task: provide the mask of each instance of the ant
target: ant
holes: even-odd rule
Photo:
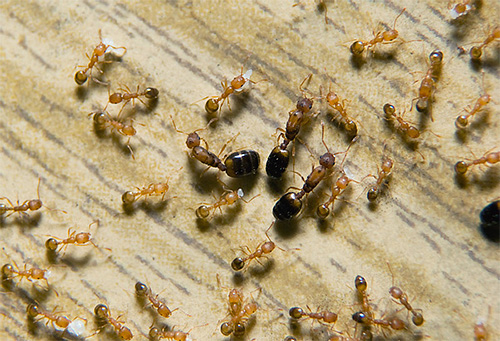
[[[265,234],[268,240],[258,245],[253,253],[247,246],[245,246],[248,253],[245,257],[237,257],[231,262],[231,266],[234,271],[239,271],[249,266],[250,262],[254,259],[260,263],[259,258],[263,257],[267,257],[266,255],[271,253],[277,246],[281,251],[285,251],[285,250],[276,245],[271,239],[268,234],[268,232],[274,224],[274,221],[270,226],[265,232]]]
[[[358,293],[361,299],[361,303],[363,312],[367,315],[372,318],[373,317],[373,313],[371,309],[367,292],[366,293],[367,287],[367,282],[363,276],[357,275],[355,279],[355,286]]]
[[[334,324],[337,320],[339,316],[335,313],[328,311],[312,312],[308,306],[309,312],[305,312],[302,308],[298,307],[294,307],[290,308],[289,313],[290,317],[296,320],[300,319],[302,317],[306,316],[321,323]]]
[[[303,87],[304,83],[308,82],[312,78],[312,74],[309,74],[302,82],[299,87],[299,89],[302,93],[303,97],[299,98],[296,104],[296,109],[289,112],[289,116],[284,133],[281,133],[278,138],[283,137],[283,142],[274,148],[269,155],[266,165],[266,173],[273,178],[280,178],[287,168],[289,161],[289,153],[287,149],[288,145],[296,138],[300,131],[301,126],[305,123],[306,115],[311,111],[314,101],[313,103],[314,98],[309,98],[306,96],[306,92]],[[279,130],[283,131],[280,127]]]
[[[439,74],[441,70],[443,57],[443,53],[438,50],[434,50],[429,56],[430,66],[420,85],[417,99],[416,108],[418,112],[424,112],[428,110],[429,106],[429,101],[433,93],[437,79],[439,78]],[[433,122],[433,118],[431,114],[431,119]]]
[[[412,318],[412,322],[417,326],[421,326],[424,322],[424,320],[421,309],[414,309],[409,302],[407,294],[403,292],[403,290],[398,287],[394,286],[394,275],[390,266],[388,262],[388,266],[391,273],[393,282],[393,286],[389,290],[389,292],[393,298],[405,307],[408,311],[412,313],[413,317]]]
[[[223,90],[222,94],[219,96],[209,96],[200,100],[208,99],[205,105],[205,110],[209,115],[213,115],[223,108],[222,107],[227,99],[229,110],[231,110],[228,98],[232,93],[236,94],[242,92],[245,88],[248,83],[256,84],[259,82],[252,81],[250,78],[253,72],[251,68],[244,73],[243,72],[243,67],[242,65],[240,75],[236,76],[229,84],[225,78],[221,83]],[[219,107],[219,102],[221,103]]]
[[[341,117],[340,122],[347,133],[353,136],[357,135],[358,130],[356,122],[349,117],[345,109],[345,105],[346,99],[341,100],[339,96],[335,92],[331,91],[331,82],[330,84],[329,91],[324,98],[325,98],[330,106],[339,113]],[[320,86],[320,92],[322,91]]]
[[[154,295],[150,288],[149,288],[144,284],[138,281],[135,285],[136,294],[141,297],[146,297],[150,301],[152,306],[156,309],[159,315],[168,319],[176,309],[171,311],[163,301],[158,298],[158,294]]]
[[[30,268],[32,269],[27,269],[27,265],[25,263],[23,270],[20,270],[14,261],[14,265],[8,264],[4,264],[1,269],[2,276],[4,281],[9,281],[17,277],[21,277],[20,282],[24,278],[31,282],[35,284],[34,280],[39,281],[45,281],[48,290],[49,286],[48,279],[51,274],[51,270],[42,269],[35,267]]]
[[[478,159],[467,162],[465,161],[460,161],[455,164],[455,170],[458,175],[465,175],[468,170],[468,168],[477,165],[481,164],[485,164],[487,163],[491,165],[499,162],[500,160],[500,151],[496,151],[498,152],[487,152],[485,155]]]
[[[77,246],[83,246],[92,245],[97,248],[98,248],[91,237],[91,232],[82,232],[76,233],[76,231],[71,231],[70,227],[68,230],[68,238],[64,239],[53,237],[49,238],[45,243],[47,249],[54,252],[58,252],[67,249],[68,245],[73,244]],[[99,224],[99,221],[94,221],[89,225],[89,229],[94,224]]]
[[[120,316],[116,319],[111,317],[109,308],[103,304],[99,304],[95,306],[94,312],[96,316],[99,320],[105,321],[111,325],[112,325],[116,332],[119,337],[123,340],[129,340],[133,338],[133,335],[129,328],[128,328],[122,324],[124,322],[119,321]]]
[[[462,16],[466,15],[471,11],[475,9],[475,7],[473,3],[472,4],[473,0],[464,0],[452,6],[451,5],[451,0],[448,5],[448,9],[450,10],[450,15],[452,19],[456,19]]]
[[[491,96],[484,91],[484,72],[483,75],[483,88],[484,94],[479,97],[474,105],[474,106],[469,112],[465,109],[464,109],[467,113],[463,115],[461,115],[456,118],[455,125],[457,128],[462,129],[466,128],[469,123],[469,118],[472,118],[479,111],[491,101]]]
[[[329,216],[330,212],[329,206],[334,204],[335,200],[343,193],[351,182],[359,183],[357,181],[348,177],[343,173],[336,181],[335,186],[332,186],[332,193],[329,199],[324,203],[317,207],[317,214],[320,219],[325,219]]]
[[[82,319],[77,317],[72,320],[69,319],[65,316],[56,314],[56,308],[51,312],[47,311],[43,309],[36,303],[30,303],[27,308],[27,315],[33,319],[39,317],[39,320],[46,318],[47,320],[46,324],[51,323],[54,328],[59,329],[64,329],[63,333],[67,331],[69,333],[74,336],[79,337],[84,332],[85,328],[81,321]]]
[[[399,126],[398,128],[402,133],[413,139],[419,138],[420,134],[419,130],[415,126],[411,125],[409,121],[405,121],[403,117],[405,112],[397,114],[395,108],[392,104],[386,103],[383,108],[383,110],[386,115],[388,119],[393,119],[397,120]]]
[[[130,138],[136,135],[136,129],[132,126],[132,120],[129,124],[120,122],[119,117],[116,119],[111,118],[107,112],[103,110],[98,112],[93,112],[88,115],[89,116],[93,115],[94,122],[97,128],[101,130],[108,128],[106,127],[111,127],[111,130],[116,130],[120,134],[128,138],[126,145],[131,153],[133,159],[136,160],[132,149],[130,145]]]
[[[142,102],[146,107],[147,105],[140,97],[144,96],[145,98],[150,99],[155,99],[158,97],[159,93],[158,89],[151,87],[147,87],[143,92],[139,92],[139,84],[135,93],[133,93],[126,85],[125,88],[120,87],[116,90],[121,91],[124,93],[116,92],[109,95],[109,99],[104,109],[105,110],[109,104],[118,104],[122,102],[124,103],[118,115],[119,116],[125,106],[128,102],[132,101],[132,105],[134,105],[134,100],[137,99]]]
[[[387,328],[391,328],[394,330],[401,330],[406,328],[404,322],[400,319],[396,317],[389,319],[376,319],[363,312],[357,312],[352,315],[352,319],[357,322],[369,325],[376,325]]]
[[[102,82],[95,78],[92,78],[92,70],[94,67],[102,73],[104,73],[95,65],[99,62],[104,63],[104,56],[109,49],[123,49],[124,51],[122,57],[127,51],[126,47],[115,47],[111,45],[104,43],[102,37],[100,28],[98,32],[100,42],[94,49],[91,56],[86,55],[89,60],[88,66],[78,66],[81,67],[85,67],[83,70],[77,71],[74,78],[76,83],[79,85],[83,85],[89,77],[95,81],[101,84],[108,84]]]
[[[232,191],[226,190],[215,203],[207,205],[208,204],[203,204],[196,209],[196,216],[200,219],[204,219],[209,218],[210,214],[214,214],[217,208],[222,212],[221,207],[225,205],[231,205],[235,203],[239,199],[243,200],[246,203],[248,203],[260,195],[260,194],[247,201],[247,200],[243,199],[244,194],[243,190],[240,188],[237,190]]]
[[[149,185],[142,188],[136,187],[137,191],[129,191],[125,192],[122,196],[122,200],[123,204],[127,205],[131,205],[138,200],[142,196],[146,197],[156,195],[162,195],[161,201],[164,201],[166,193],[170,189],[168,184],[170,177],[168,177],[166,182],[154,183],[149,184]]]
[[[186,333],[186,332],[170,330],[165,329],[161,330],[156,327],[152,327],[149,332],[149,337],[154,340],[165,339],[170,339],[174,341],[184,341],[191,340],[189,337],[189,332]]]
[[[367,193],[367,198],[370,202],[374,202],[378,198],[380,191],[381,186],[391,173],[394,165],[394,161],[387,156],[383,161],[380,171],[378,173],[378,177],[371,174],[369,175],[377,179],[376,184],[369,189]]]
[[[500,26],[496,26],[493,30],[484,41],[484,42],[477,46],[472,47],[470,51],[470,55],[473,61],[479,61],[482,55],[482,51],[484,47],[485,47],[492,42],[496,40],[500,39]]]
[[[379,43],[385,44],[392,43],[398,38],[399,32],[395,29],[398,18],[402,15],[406,8],[403,8],[400,14],[396,17],[394,21],[393,28],[382,32],[378,32],[372,40],[368,41],[357,40],[350,46],[350,50],[352,54],[356,56],[360,56],[366,48],[367,50],[372,47]]]

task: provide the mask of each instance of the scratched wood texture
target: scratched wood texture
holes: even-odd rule
[[[410,324],[405,311],[396,313],[410,325],[400,333],[374,331],[381,338],[413,340],[424,336],[439,340],[473,339],[473,325],[481,315],[486,319],[493,340],[500,335],[500,269],[498,245],[485,240],[478,231],[479,211],[498,195],[499,166],[475,169],[464,182],[454,177],[454,162],[499,146],[499,45],[487,47],[482,67],[472,66],[467,55],[459,56],[457,47],[483,38],[500,14],[498,1],[483,1],[481,7],[460,23],[451,23],[445,1],[327,1],[328,25],[314,0],[292,7],[294,1],[32,1],[1,1],[0,126],[0,195],[15,200],[35,199],[37,182],[41,178],[40,195],[45,205],[68,213],[44,209],[27,220],[13,215],[0,221],[1,263],[13,262],[51,268],[50,284],[58,294],[21,282],[13,291],[0,294],[0,334],[3,339],[59,339],[61,335],[42,323],[28,324],[25,308],[34,298],[49,310],[57,306],[69,316],[87,318],[87,336],[96,328],[92,315],[95,304],[106,301],[114,316],[121,314],[137,338],[145,338],[154,315],[134,298],[134,284],[140,279],[165,298],[171,309],[179,308],[166,323],[188,331],[195,340],[223,340],[217,322],[226,316],[227,289],[217,286],[216,273],[225,287],[236,287],[255,298],[260,307],[244,339],[279,340],[293,333],[301,340],[325,340],[330,333],[320,325],[304,322],[292,333],[286,315],[291,305],[341,311],[336,329],[355,334],[351,315],[355,310],[354,277],[359,274],[368,279],[370,296],[377,307],[377,316],[395,314],[400,307],[389,300],[388,289],[393,284],[386,260],[392,265],[395,283],[408,293],[415,307],[423,309],[426,323],[418,329]],[[269,233],[280,247],[300,251],[274,252],[264,266],[255,263],[241,276],[234,276],[229,265],[241,244],[253,248],[266,239],[264,233],[273,220],[272,205],[288,186],[301,186],[300,177],[290,172],[277,184],[267,180],[263,165],[258,176],[237,181],[220,176],[232,188],[243,188],[248,199],[260,193],[252,202],[225,209],[206,224],[195,219],[194,209],[202,202],[210,202],[222,192],[212,169],[200,177],[204,167],[188,158],[183,135],[174,131],[169,116],[173,116],[179,129],[189,132],[207,125],[201,98],[221,93],[220,80],[238,75],[241,67],[254,69],[252,80],[268,79],[230,101],[232,112],[225,106],[216,126],[200,133],[217,152],[228,138],[240,133],[227,149],[252,148],[260,153],[262,165],[276,142],[275,129],[283,126],[300,93],[297,86],[310,72],[314,75],[307,88],[318,97],[320,84],[327,89],[331,80],[353,117],[360,123],[360,139],[351,148],[344,165],[356,180],[375,172],[385,154],[396,162],[390,184],[376,206],[368,206],[365,196],[369,178],[357,185],[335,207],[335,217],[320,223],[314,216],[315,206],[324,195],[311,194],[303,214],[292,222],[277,224]],[[128,47],[122,59],[105,66],[105,74],[93,73],[116,89],[121,83],[131,88],[153,86],[161,90],[158,102],[149,111],[139,102],[125,110],[134,117],[138,133],[129,141],[136,157],[133,161],[122,136],[96,134],[88,114],[107,103],[107,88],[94,82],[78,88],[73,79],[77,65],[87,63],[86,56],[98,43],[98,29],[117,46]],[[427,127],[417,145],[408,145],[382,118],[382,105],[387,102],[408,110],[427,65],[428,54],[437,47],[444,52],[444,69],[435,94],[433,122],[411,110],[407,118]],[[321,115],[310,120],[300,135],[317,158],[322,152],[320,121],[326,122],[326,142],[332,151],[345,151],[349,143],[324,103],[316,100],[315,109]],[[60,261],[49,260],[43,246],[47,235],[65,237],[69,227],[85,232],[94,220],[101,222],[93,233],[98,247],[69,248]],[[380,46],[361,63],[352,62],[348,47],[355,38],[370,39],[373,30],[390,26],[405,6],[396,26],[406,43]],[[170,190],[165,205],[154,197],[126,213],[121,204],[121,194],[127,190],[165,180],[170,176]],[[457,134],[453,119],[483,93],[481,69],[485,70],[485,89],[496,98],[464,134]],[[296,144],[295,170],[305,176],[316,161],[301,143]],[[328,194],[334,175],[314,192]],[[101,339],[114,338],[109,329],[94,337]]]

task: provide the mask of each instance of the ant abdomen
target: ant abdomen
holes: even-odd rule
[[[280,178],[286,170],[289,163],[290,157],[289,153],[287,149],[283,149],[279,146],[276,146],[271,152],[268,158],[266,165],[266,172],[269,177],[276,178]]]
[[[273,214],[276,219],[281,220],[288,220],[292,218],[300,212],[302,205],[302,201],[297,197],[297,193],[289,192],[282,196],[276,203],[273,208]]]
[[[243,151],[233,152],[227,157],[224,162],[226,169],[226,173],[228,176],[237,178],[255,174],[258,170],[260,163],[260,158],[259,154],[255,151],[251,150],[241,150]]]

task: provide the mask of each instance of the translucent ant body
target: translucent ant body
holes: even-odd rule
[[[290,317],[297,320],[305,316],[310,318],[316,320],[321,323],[333,324],[338,320],[338,315],[335,313],[327,311],[315,312],[309,311],[309,312],[304,311],[301,307],[292,307],[289,311]]]
[[[477,61],[481,59],[482,54],[482,50],[488,45],[494,41],[500,39],[500,26],[496,26],[493,30],[484,41],[484,42],[477,46],[472,47],[470,51],[470,55],[472,59]]]
[[[165,329],[161,330],[156,327],[152,327],[149,332],[149,337],[154,340],[164,339],[168,339],[174,341],[185,341],[190,340],[189,337],[189,333],[183,332],[182,331],[170,330]]]
[[[207,113],[211,115],[215,114],[218,110],[222,109],[223,104],[228,100],[228,106],[231,111],[230,106],[228,98],[231,94],[236,94],[242,92],[247,84],[250,83],[256,84],[257,82],[250,80],[252,73],[252,69],[247,70],[243,75],[243,66],[242,66],[240,75],[236,76],[229,84],[225,78],[221,83],[223,90],[222,94],[219,96],[213,96],[208,99],[205,105],[205,109]],[[220,101],[222,103],[219,105]],[[206,99],[207,97],[203,98]]]
[[[68,238],[64,239],[54,237],[48,238],[45,244],[47,249],[54,252],[58,252],[67,249],[68,245],[73,244],[77,246],[83,246],[92,245],[97,248],[98,248],[94,242],[91,236],[91,232],[82,232],[76,233],[76,231],[71,231],[71,227],[68,230]],[[98,220],[89,225],[89,229],[94,224],[98,224]]]
[[[361,300],[362,310],[365,314],[371,317],[373,317],[373,313],[370,305],[368,295],[366,291],[367,291],[367,283],[363,276],[357,275],[355,279],[355,286],[359,296],[360,296]]]
[[[381,168],[377,176],[369,175],[376,178],[376,184],[369,189],[367,193],[367,198],[370,202],[374,202],[378,197],[380,193],[381,186],[391,173],[393,168],[394,164],[393,160],[387,157],[383,160]]]
[[[351,182],[358,182],[355,180],[351,179],[344,174],[342,174],[337,180],[334,187],[332,185],[332,193],[329,199],[317,208],[317,213],[318,217],[322,219],[326,219],[330,214],[330,210],[329,206],[334,204],[335,200],[343,193]]]
[[[46,324],[51,323],[54,328],[59,329],[63,329],[72,335],[78,337],[84,332],[85,328],[83,324],[81,319],[77,317],[71,320],[65,316],[57,314],[55,309],[51,312],[47,311],[43,309],[36,303],[28,304],[27,311],[28,316],[32,318],[47,319]]]
[[[95,315],[99,319],[105,321],[112,326],[119,337],[123,340],[129,340],[133,338],[133,335],[129,328],[123,325],[121,321],[118,320],[119,316],[116,320],[112,317],[111,317],[109,308],[103,304],[97,304],[94,310]]]
[[[158,298],[158,294],[154,295],[150,288],[138,281],[135,285],[136,294],[141,297],[144,297],[148,299],[153,307],[157,310],[158,314],[163,317],[168,318],[173,314],[171,313],[177,309],[171,311],[164,302]]]
[[[267,257],[266,255],[270,254],[277,246],[269,237],[268,232],[274,224],[274,221],[266,231],[265,234],[268,240],[268,241],[263,242],[257,246],[253,253],[247,246],[246,249],[249,253],[244,257],[237,257],[231,262],[231,266],[234,271],[238,271],[242,270],[246,267],[248,267],[251,261],[255,259],[259,264],[259,258],[263,257]],[[285,251],[285,250],[278,247],[280,250]]]
[[[21,277],[20,282],[24,278],[33,283],[36,283],[33,281],[45,281],[47,288],[49,288],[48,278],[49,278],[51,274],[50,270],[42,269],[35,267],[30,268],[32,269],[27,269],[27,265],[25,263],[23,270],[20,270],[14,261],[14,265],[8,264],[4,264],[1,269],[3,280],[11,280],[17,277]]]
[[[278,138],[283,137],[283,142],[274,148],[269,155],[266,165],[266,173],[273,178],[281,178],[282,174],[285,172],[288,165],[290,156],[287,148],[290,143],[296,138],[300,131],[301,126],[304,124],[306,117],[312,108],[313,104],[313,98],[308,98],[305,93],[303,86],[305,82],[311,79],[312,74],[309,74],[302,82],[299,87],[299,89],[303,95],[296,103],[296,109],[289,112],[289,116],[284,133],[281,133]]]
[[[466,113],[457,117],[455,123],[456,127],[460,129],[463,129],[467,127],[469,123],[469,119],[473,117],[476,114],[485,106],[491,101],[491,96],[484,91],[484,72],[483,75],[483,88],[484,94],[479,97],[473,107],[469,112],[465,108]]]
[[[90,78],[99,83],[106,84],[96,79],[92,78],[92,70],[95,66],[102,74],[102,71],[97,67],[97,63],[104,62],[104,57],[110,48],[113,49],[123,49],[124,51],[123,56],[127,51],[126,47],[115,47],[111,45],[104,43],[101,34],[101,30],[98,31],[99,35],[100,43],[95,47],[90,58],[87,53],[86,55],[89,60],[88,66],[81,66],[85,69],[76,72],[74,79],[78,85],[82,85]]]
[[[405,121],[403,117],[404,113],[402,115],[401,113],[397,114],[395,108],[392,104],[386,103],[383,108],[384,112],[389,119],[393,119],[397,121],[399,125],[398,128],[402,133],[413,139],[420,137],[420,133],[418,129],[408,121]]]
[[[139,84],[135,93],[130,90],[127,86],[116,89],[123,92],[116,92],[109,95],[109,99],[104,110],[106,109],[108,104],[118,104],[123,102],[123,104],[120,114],[126,104],[132,101],[132,105],[134,105],[134,100],[136,99],[143,103],[146,107],[148,105],[140,97],[144,97],[147,99],[155,99],[158,97],[159,93],[158,89],[152,87],[148,87],[143,91],[139,93]]]
[[[329,89],[329,91],[325,97],[326,100],[329,105],[340,114],[341,117],[340,122],[347,133],[354,137],[357,134],[358,130],[356,122],[350,118],[346,111],[345,106],[346,99],[341,100],[339,96],[334,92]],[[331,83],[330,86],[331,88]]]
[[[93,112],[88,115],[93,117],[97,129],[103,130],[107,128],[107,127],[111,127],[111,130],[116,130],[120,134],[128,138],[126,145],[130,151],[133,158],[135,159],[133,151],[130,145],[130,138],[136,135],[137,130],[133,127],[132,122],[128,123],[124,123],[119,121],[119,119],[114,119],[110,117],[108,113],[104,111],[98,112]]]
[[[438,50],[434,50],[429,56],[430,66],[420,85],[417,99],[416,108],[418,112],[424,112],[428,110],[429,106],[429,101],[434,91],[435,85],[440,73],[442,64],[443,57],[443,53]],[[433,120],[432,115],[430,120]]]
[[[451,1],[448,7],[450,10],[450,16],[454,19],[467,15],[469,12],[475,9],[475,7],[473,3],[472,4],[473,0],[464,0],[452,6],[451,5]]]
[[[398,18],[402,15],[405,10],[405,7],[398,16],[394,20],[393,28],[382,32],[378,32],[374,37],[371,41],[356,40],[350,47],[350,52],[354,55],[360,56],[365,49],[369,49],[380,43],[385,44],[393,43],[395,39],[397,39],[400,33],[395,29]]]
[[[498,152],[490,152],[481,157],[481,158],[470,161],[460,161],[455,164],[455,170],[458,175],[465,175],[469,168],[470,167],[477,165],[484,164],[488,164],[492,165],[499,162],[500,160],[500,151],[496,151]]]
[[[168,183],[169,179],[163,183],[162,182],[158,183],[152,183],[142,188],[136,187],[137,190],[133,191],[129,191],[125,192],[122,196],[122,202],[126,205],[131,205],[135,202],[140,198],[144,196],[144,197],[155,196],[162,196],[161,201],[165,200],[165,196],[169,189]]]
[[[0,217],[8,211],[12,211],[7,215],[7,217],[17,212],[25,215],[27,211],[36,211],[42,208],[43,204],[40,198],[39,192],[40,182],[40,177],[39,179],[37,189],[37,199],[26,200],[21,204],[19,206],[19,201],[17,201],[17,205],[15,205],[6,197],[1,197],[0,200],[6,200],[10,207],[3,203],[0,203]]]
[[[214,214],[217,208],[222,212],[221,207],[226,205],[228,206],[236,203],[238,199],[245,200],[243,199],[244,193],[240,187],[238,190],[231,191],[227,191],[221,195],[221,197],[215,203],[208,205],[204,204],[200,206],[196,209],[196,216],[201,219],[209,218],[210,214]]]
[[[352,315],[352,319],[357,322],[369,325],[377,325],[386,328],[390,328],[394,330],[401,330],[406,328],[404,322],[400,319],[396,317],[389,319],[376,319],[368,315],[363,312],[357,312]]]

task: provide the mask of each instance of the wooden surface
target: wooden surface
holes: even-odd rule
[[[120,314],[139,340],[147,334],[154,315],[135,300],[134,285],[139,279],[163,296],[171,309],[179,308],[166,323],[188,331],[195,340],[222,340],[218,323],[227,313],[227,290],[217,286],[216,273],[224,287],[239,287],[247,297],[252,293],[260,307],[245,339],[280,340],[289,335],[288,308],[298,306],[340,311],[336,329],[355,334],[351,314],[359,308],[353,289],[356,274],[366,277],[377,316],[394,314],[400,307],[388,299],[392,280],[386,261],[391,263],[395,283],[408,293],[414,307],[423,309],[425,324],[419,329],[410,324],[405,311],[397,313],[408,325],[407,331],[385,333],[386,338],[412,340],[422,336],[438,340],[473,339],[473,325],[492,310],[487,322],[492,340],[500,337],[499,246],[485,240],[478,231],[479,211],[498,195],[499,167],[474,169],[464,182],[457,181],[452,168],[455,162],[500,146],[498,44],[485,49],[485,90],[495,98],[464,135],[456,134],[455,117],[482,94],[480,69],[471,64],[468,55],[459,56],[457,46],[482,40],[500,14],[498,1],[485,1],[461,23],[451,23],[445,1],[327,1],[329,25],[313,0],[292,8],[293,1],[49,1],[3,1],[0,5],[0,88],[0,195],[15,200],[35,199],[38,177],[43,204],[68,213],[42,209],[29,221],[14,215],[1,220],[2,261],[52,269],[49,281],[59,296],[22,281],[13,291],[0,294],[0,334],[3,339],[49,339],[61,337],[42,322],[29,326],[25,306],[35,298],[47,309],[57,306],[69,316],[87,318],[87,336],[96,328],[92,314],[95,304],[106,301],[115,317]],[[356,180],[375,172],[385,154],[396,162],[389,185],[375,207],[366,202],[366,179],[335,204],[335,217],[320,223],[314,215],[315,205],[329,194],[334,175],[309,196],[304,214],[291,222],[277,224],[269,234],[282,249],[301,248],[287,253],[276,249],[263,267],[255,262],[242,276],[234,276],[229,264],[243,244],[253,249],[265,239],[264,232],[273,220],[272,205],[288,186],[302,186],[301,178],[289,171],[281,182],[268,181],[264,167],[268,154],[276,143],[275,128],[283,127],[300,93],[297,86],[310,72],[314,75],[307,88],[316,95],[334,79],[333,89],[347,101],[347,109],[360,124],[360,140],[352,146],[344,165]],[[207,125],[201,98],[221,93],[220,80],[237,76],[241,67],[254,69],[252,80],[268,79],[241,96],[230,98],[231,112],[225,105],[216,126],[200,133],[217,153],[228,138],[241,133],[227,149],[252,148],[260,153],[262,163],[259,176],[237,181],[221,176],[230,188],[243,187],[247,199],[259,194],[252,202],[225,209],[206,224],[197,220],[194,211],[201,202],[212,202],[221,192],[213,169],[200,176],[204,167],[186,156],[185,136],[174,131],[169,116],[173,116],[179,129],[189,132]],[[116,134],[97,136],[88,114],[106,105],[108,89],[94,82],[78,88],[73,78],[77,65],[82,65],[97,44],[99,28],[105,38],[129,49],[122,59],[106,66],[104,75],[93,73],[116,89],[121,84],[131,88],[153,86],[160,90],[159,102],[149,111],[139,102],[125,110],[134,116],[138,133],[129,140],[136,156],[134,161],[126,147],[126,139]],[[412,110],[406,118],[427,126],[414,151],[383,119],[382,107],[387,101],[407,111],[428,66],[428,54],[438,47],[445,54],[442,78],[438,81],[433,110],[434,122]],[[316,101],[314,109],[322,114],[310,120],[299,135],[315,153],[313,158],[300,142],[296,144],[295,170],[305,176],[323,152],[320,122],[326,122],[326,142],[332,151],[346,151],[349,141],[333,121],[324,102]],[[48,260],[44,245],[47,235],[66,237],[68,227],[84,232],[95,219],[101,223],[94,233],[98,247],[71,247],[55,265]],[[396,28],[407,43],[378,46],[359,64],[352,62],[348,47],[355,38],[371,39],[373,30],[389,27],[405,6]],[[124,191],[166,180],[170,176],[170,190],[164,206],[155,197],[125,213],[120,200]],[[328,329],[305,320],[295,335],[302,340],[327,340]],[[95,338],[112,338],[108,328]]]

